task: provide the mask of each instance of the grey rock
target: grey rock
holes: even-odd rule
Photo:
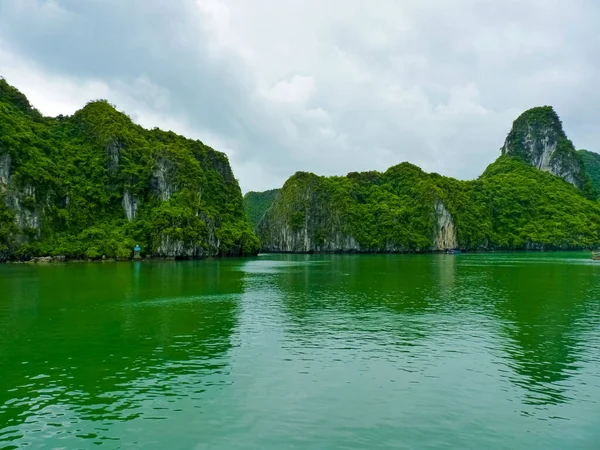
[[[436,220],[436,226],[434,240],[434,250],[443,250],[454,249],[458,247],[455,227],[454,222],[452,217],[442,202],[438,199],[434,204]]]
[[[113,139],[107,147],[106,151],[108,162],[108,169],[110,174],[113,175],[118,172],[119,167],[121,150],[122,146],[119,140]]]
[[[578,188],[582,189],[586,178],[584,166],[572,143],[567,139],[558,116],[552,109],[546,110],[546,122],[542,122],[531,116],[531,111],[542,108],[535,108],[523,114],[514,124],[520,129],[527,129],[526,133],[516,132],[514,127],[508,135],[501,150],[503,155],[516,156],[521,158],[532,166],[561,178]]]
[[[12,159],[10,154],[6,153],[1,155],[0,156],[0,193],[4,190],[9,182],[11,171],[11,167]]]
[[[41,208],[36,195],[36,191],[35,186],[27,185],[20,189],[13,185],[9,184],[6,189],[5,194],[5,201],[9,209],[12,210],[15,216],[15,223],[21,230],[30,229],[35,230],[39,236]]]
[[[124,207],[125,214],[128,220],[131,221],[136,217],[139,205],[139,201],[136,197],[132,195],[129,189],[125,189],[122,203],[123,209]]]
[[[165,159],[161,158],[156,163],[155,169],[153,173],[152,185],[152,189],[157,196],[163,201],[168,201],[175,192],[175,186],[171,181],[173,170],[173,166],[171,162]]]

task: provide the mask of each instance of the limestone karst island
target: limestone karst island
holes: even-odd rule
[[[259,251],[258,241],[244,213],[241,192],[226,156],[199,142],[156,129],[146,131],[105,101],[90,102],[70,117],[45,118],[28,102],[27,98],[4,80],[0,80],[0,260],[10,260],[52,256],[70,259],[131,258],[135,245],[139,245],[146,256],[181,258],[251,255]]]
[[[351,173],[344,177],[325,177],[300,171],[289,178],[280,190],[242,195],[226,156],[200,142],[156,129],[146,131],[105,101],[91,102],[71,116],[43,117],[17,89],[0,79],[0,261],[30,260],[34,258],[83,259],[130,259],[137,244],[143,256],[191,259],[218,256],[256,255],[261,250],[265,252],[352,252],[378,253],[431,252],[459,249],[463,251],[590,249],[600,244],[600,206],[597,200],[600,183],[600,157],[593,152],[577,151],[566,135],[556,112],[550,106],[531,108],[515,120],[498,157],[477,180],[463,181],[427,173],[406,161],[381,173],[373,171]]]
[[[248,193],[245,198],[246,208],[253,219],[263,250],[271,252],[418,252],[454,249],[470,250],[561,250],[590,248],[599,244],[600,211],[597,199],[600,186],[600,156],[594,153],[576,150],[564,131],[559,117],[550,106],[529,109],[515,120],[498,157],[477,180],[463,181],[424,172],[410,163],[399,164],[382,173],[372,171],[349,174],[345,177],[322,177],[309,173],[297,173],[288,180],[270,205],[264,202],[260,193]]]

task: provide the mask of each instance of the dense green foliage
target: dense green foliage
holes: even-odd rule
[[[590,151],[584,150],[580,150],[576,153],[578,153],[580,157],[583,162],[585,170],[588,175],[589,176],[594,187],[597,192],[600,192],[600,155],[596,153]]]
[[[538,170],[510,157],[502,157],[487,169],[476,183],[475,200],[489,204],[489,209],[487,219],[492,228],[490,243],[493,247],[510,248],[541,248],[550,249],[589,248],[600,244],[599,232],[600,226],[600,205],[595,201],[587,199],[584,193],[573,186],[550,174]]]
[[[433,218],[427,209],[429,204],[433,204],[433,195],[422,172],[418,167],[405,163],[389,169],[384,175],[376,172],[352,173],[345,177],[319,177],[310,173],[299,172],[287,181],[279,197],[267,214],[267,223],[277,216],[286,217],[291,231],[298,231],[307,226],[311,228],[311,235],[319,248],[331,239],[331,233],[353,236],[366,251],[380,251],[391,245],[397,245],[407,250],[418,250],[427,247],[430,242],[429,232]],[[262,227],[259,232],[263,240],[268,241],[269,227]]]
[[[591,199],[597,198],[598,193],[586,171],[581,157],[576,151],[574,145],[567,137],[563,129],[561,120],[551,106],[544,106],[530,109],[519,116],[514,122],[511,130],[502,149],[503,154],[518,158],[534,166],[546,165],[552,172],[562,177],[568,172],[575,186],[579,187],[586,196]],[[544,154],[544,152],[553,147],[555,148],[552,154]]]
[[[226,156],[196,141],[156,129],[144,130],[104,100],[92,102],[70,117],[44,118],[21,93],[0,79],[0,259],[62,254],[70,258],[131,257],[133,245],[140,244],[145,255],[187,258],[201,256],[256,254],[259,244],[251,228],[256,225],[265,249],[282,248],[282,241],[292,239],[320,252],[346,248],[362,251],[423,251],[435,249],[441,230],[449,226],[439,217],[449,215],[452,229],[451,240],[462,249],[551,249],[588,248],[599,244],[600,208],[591,179],[597,182],[600,175],[600,156],[586,152],[576,153],[563,131],[558,117],[550,107],[534,108],[515,121],[501,157],[475,181],[463,181],[427,173],[406,162],[383,172],[352,173],[344,177],[321,177],[301,171],[290,178],[282,189],[242,196]],[[531,166],[531,158],[541,137],[556,143],[554,163],[581,176],[581,189]]]
[[[10,176],[0,183],[0,258],[46,255],[64,255],[71,258],[130,257],[134,244],[140,244],[145,255],[184,257],[253,254],[258,250],[258,241],[244,215],[241,192],[231,170],[226,156],[197,141],[189,140],[170,132],[143,129],[104,100],[91,102],[71,117],[46,118],[33,109],[25,97],[0,78],[0,177],[3,167]],[[130,217],[126,217],[125,209],[130,210]]]
[[[408,163],[397,165],[384,172],[351,173],[345,177],[322,177],[302,172],[297,173],[286,182],[280,194],[259,224],[257,230],[264,249],[279,251],[345,251],[386,252],[425,251],[457,247],[468,250],[521,249],[570,249],[595,247],[600,244],[600,204],[596,201],[597,193],[590,176],[597,180],[600,175],[600,155],[581,155],[589,161],[586,174],[582,158],[564,132],[559,117],[550,106],[529,109],[515,121],[502,149],[502,156],[475,181],[463,181],[427,173]]]
[[[362,251],[424,251],[432,248],[436,218],[435,201],[441,201],[453,218],[459,248],[467,249],[553,249],[588,248],[599,244],[600,208],[597,202],[590,201],[575,187],[552,175],[533,168],[516,158],[504,156],[490,166],[478,180],[462,181],[433,174],[427,174],[411,164],[403,163],[384,172],[352,173],[345,177],[321,177],[306,173],[297,173],[286,182],[280,196],[259,227],[259,236],[267,246],[282,225],[296,231],[306,227],[318,251],[323,243],[339,233],[355,238]]]
[[[272,205],[280,190],[281,189],[274,189],[262,192],[256,192],[250,191],[244,195],[244,207],[246,214],[254,228],[256,227],[268,209]]]

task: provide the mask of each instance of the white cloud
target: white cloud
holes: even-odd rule
[[[292,79],[280,81],[262,93],[266,98],[277,103],[284,103],[301,104],[305,103],[311,98],[315,91],[315,82],[314,78],[306,76],[296,75],[291,78]]]
[[[9,83],[15,84],[26,93],[30,102],[45,115],[54,116],[61,114],[72,114],[90,100],[110,97],[110,90],[107,85],[100,80],[88,79],[80,82],[76,82],[64,76],[55,76],[46,74],[31,61],[25,60],[11,53],[5,44],[0,41],[0,66],[3,70],[0,74],[6,78]]]
[[[18,87],[46,114],[71,113],[90,99],[105,97],[145,126],[158,126],[194,137],[228,153],[235,173],[245,191],[276,187],[298,169],[324,174],[379,169],[407,160],[429,170],[460,178],[474,178],[496,157],[513,120],[523,109],[544,104],[554,104],[576,146],[599,150],[600,132],[596,125],[595,105],[600,101],[596,80],[600,77],[600,42],[594,38],[600,7],[595,0],[516,1],[468,0],[379,1],[373,6],[359,0],[171,0],[132,0],[48,1],[0,2],[0,71]]]

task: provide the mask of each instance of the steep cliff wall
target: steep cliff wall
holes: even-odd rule
[[[105,101],[92,102],[70,117],[45,118],[34,109],[22,94],[0,79],[0,259],[53,255],[63,255],[74,258],[129,257],[135,244],[141,244],[143,255],[181,258],[198,258],[208,256],[254,254],[258,251],[258,242],[244,213],[241,193],[226,156],[197,141],[188,140],[171,132],[142,129]]]
[[[462,181],[424,172],[411,164],[405,163],[392,167],[385,172],[352,173],[345,177],[321,177],[307,173],[297,173],[289,179],[258,225],[257,230],[264,251],[287,252],[413,252],[438,251],[457,248],[469,250],[514,250],[584,249],[600,245],[600,204],[595,200],[595,193],[577,155],[563,132],[559,119],[551,108],[537,108],[521,116],[515,123],[498,160],[489,166],[478,180]]]
[[[441,198],[442,192],[431,188],[428,184],[429,176],[413,165],[405,163],[390,169],[384,174],[373,172],[361,174],[351,174],[346,177],[319,177],[313,174],[299,172],[288,180],[272,206],[264,216],[257,229],[264,251],[277,252],[395,252],[438,251],[457,248],[457,240],[454,219]]]
[[[284,252],[307,252],[360,251],[360,247],[348,231],[345,222],[333,202],[333,198],[320,184],[321,178],[312,174],[299,173],[286,183],[285,190],[287,202],[279,202],[273,205],[275,211],[266,214],[257,232],[264,235],[265,251]]]
[[[244,209],[253,227],[256,228],[256,227],[268,209],[273,203],[280,191],[279,189],[274,189],[262,192],[258,192],[250,191],[244,195]]]
[[[565,134],[560,119],[551,106],[531,108],[516,119],[502,149],[502,154],[520,158],[537,169],[548,172],[561,178],[580,189],[587,190],[593,189],[589,178],[585,171],[582,159],[577,153],[572,143]]]
[[[458,247],[458,243],[456,235],[456,231],[454,221],[451,215],[441,200],[436,200],[434,204],[436,221],[436,227],[433,242],[433,249],[435,250],[454,249]]]

